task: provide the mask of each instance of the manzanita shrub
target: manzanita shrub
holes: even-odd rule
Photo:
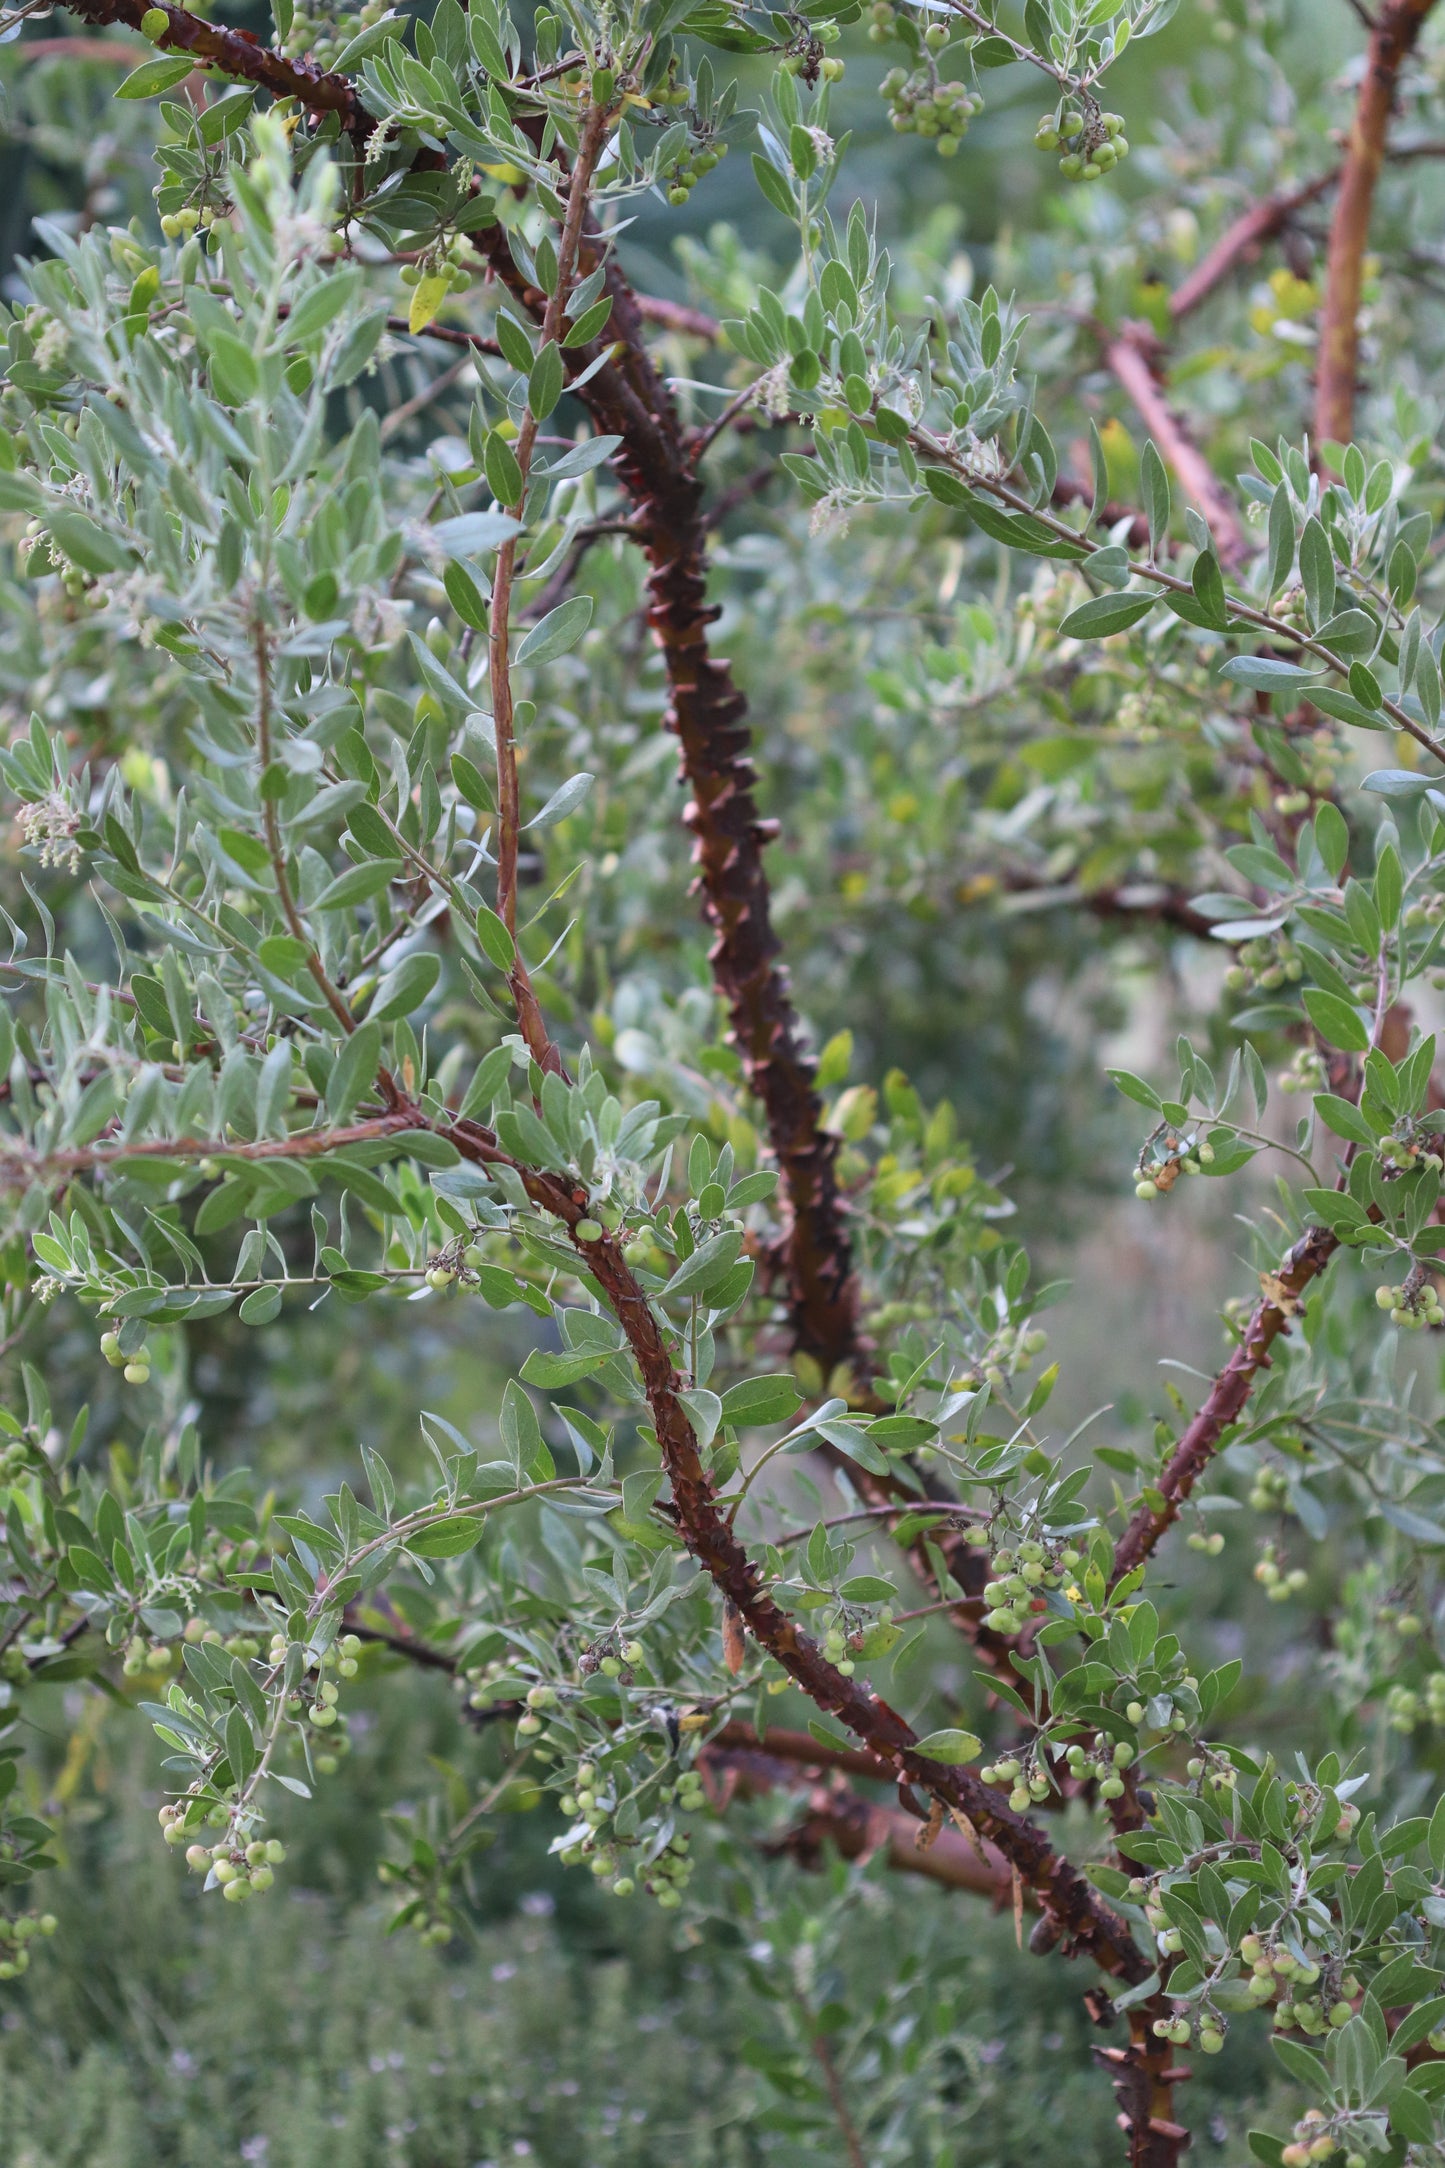
[[[1235,2028],[1271,2028],[1299,2120],[1248,2142],[1267,2164],[1445,2159],[1445,1800],[1438,1799],[1443,1454],[1435,1389],[1445,1092],[1427,1019],[1445,937],[1445,830],[1434,412],[1410,381],[1415,320],[1366,244],[1393,111],[1439,91],[1423,0],[1377,0],[1361,65],[1293,102],[1285,5],[1182,9],[1269,85],[1267,123],[1211,195],[1188,117],[1107,110],[1104,77],[1176,13],[1170,0],[852,1],[637,0],[633,5],[292,12],[250,31],[142,0],[68,0],[81,22],[140,34],[120,101],[156,100],[154,215],[41,219],[9,315],[0,490],[8,549],[5,784],[21,872],[0,1026],[6,1356],[17,1364],[3,1452],[2,1978],[18,1983],[54,1924],[32,1884],[55,1858],[22,1763],[30,1698],[65,1680],[136,1703],[168,1751],[159,1842],[221,1904],[258,1904],[288,1873],[275,1804],[345,1780],[349,1696],[362,1666],[440,1668],[512,1749],[492,1789],[452,1786],[392,1864],[398,1923],[448,1942],[487,1817],[508,1785],[553,1798],[563,1862],[687,1923],[705,1831],[751,1790],[811,1785],[806,1842],[877,1851],[1028,1912],[1039,1962],[1075,1962],[1118,2098],[1121,2158],[1165,2168],[1189,2145],[1185,2051],[1212,2056]],[[835,768],[792,797],[802,863],[833,879],[809,829],[828,817],[886,867],[873,908],[948,918],[999,894],[1152,926],[1218,960],[1217,999],[1164,1075],[1112,1074],[1139,1117],[1134,1209],[1190,1213],[1193,1177],[1241,1177],[1253,1228],[1217,1376],[1187,1381],[1150,1435],[1051,1430],[1046,1304],[998,1190],[903,1076],[849,1086],[846,1036],[813,1054],[779,957],[741,677],[712,645],[718,606],[771,613],[784,707],[790,619],[830,552],[882,598],[871,688],[904,722],[864,760],[856,705],[840,704]],[[408,1486],[367,1442],[333,1496],[279,1497],[216,1458],[186,1392],[187,1336],[226,1313],[257,1331],[328,1305],[361,1337],[400,1303],[516,1311],[536,1345],[468,1428],[419,1411],[431,1474]],[[1037,323],[956,266],[928,293],[850,182],[839,45],[855,20],[887,54],[891,126],[952,156],[996,80],[1038,88],[1060,238],[1011,266],[1047,289]],[[946,1998],[922,1973],[907,2028],[873,2051],[819,2005],[811,2076],[849,2160],[949,2160]],[[1307,1751],[1278,1755],[1252,1725],[1251,1654],[1210,1666],[1173,1587],[1180,1545],[1217,1560],[1241,1505],[1264,1517],[1252,1571],[1269,1600],[1309,1605]],[[605,713],[647,712],[633,587],[606,535],[639,554],[710,948],[711,988],[667,982],[670,925],[658,914],[650,995],[616,968],[630,928],[608,885],[623,851],[672,852],[651,727],[609,737]],[[769,246],[792,251],[771,286],[734,234],[689,244],[707,313],[638,297],[624,270],[631,211],[645,194],[680,209],[732,149],[750,158]],[[59,1320],[78,1316],[141,1412],[134,1431],[52,1421]],[[1169,371],[1168,343],[1277,237],[1294,253],[1258,290],[1244,343]],[[711,549],[718,523],[772,481],[792,493],[786,566]],[[947,1703],[908,1665],[932,1612],[966,1637],[979,1692]],[[1134,245],[1111,208],[1128,131],[1151,148]],[[823,1961],[802,1891],[793,1972],[801,1996]],[[750,439],[768,455],[721,503],[710,475]],[[662,374],[659,337],[689,342],[691,376]],[[1388,375],[1357,443],[1357,376]],[[955,646],[918,652],[941,596]],[[918,826],[907,867],[878,830]],[[852,639],[843,607],[809,637]]]

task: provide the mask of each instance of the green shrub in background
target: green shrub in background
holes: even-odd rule
[[[900,1935],[897,1890],[878,1868],[832,1874],[791,1906],[796,1871],[784,1865],[760,1876],[741,1969],[734,1923],[714,1916],[680,1946],[660,1919],[591,1895],[546,1856],[553,1825],[541,1816],[508,1816],[488,1863],[473,1927],[445,1954],[386,1931],[386,1908],[372,1896],[374,1833],[335,1811],[307,1838],[299,1815],[297,1884],[284,1904],[221,1917],[178,1885],[154,1846],[154,1774],[115,1736],[120,1758],[103,1766],[105,1814],[80,1824],[71,1872],[56,1885],[61,1927],[54,1952],[0,2021],[0,2116],[8,2168],[206,2168],[218,2161],[259,2161],[269,2168],[459,2168],[531,2158],[542,2168],[752,2168],[835,2158],[833,2130],[811,2107],[798,1997],[837,1998],[850,2012],[838,2049],[851,2084],[878,2102],[875,2158],[944,2163],[963,2149],[976,2168],[1030,2168],[1068,2130],[1076,2161],[1107,2161],[1114,2131],[1108,2101],[1084,2067],[1092,2030],[1066,1979],[1040,1974],[1005,1915],[936,1922],[925,1999],[916,1961],[872,2000],[932,1908],[918,1891]],[[1204,2157],[1237,2158],[1245,2122],[1272,2081],[1258,2043],[1204,2074],[1198,2111]],[[381,1706],[356,1775],[396,1792],[417,1733]],[[896,2150],[903,2118],[886,2094],[937,2093],[925,2126]],[[817,1965],[804,1933],[830,1899],[842,1908]],[[1000,2013],[1022,2005],[1022,2022],[1001,2026]]]

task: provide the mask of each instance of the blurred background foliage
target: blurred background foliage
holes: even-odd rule
[[[198,1902],[153,1841],[159,1775],[136,1722],[104,1700],[52,1699],[38,1766],[66,1816],[58,1941],[0,2010],[0,2131],[11,2168],[190,2168],[232,2158],[287,2168],[476,2168],[509,2160],[740,2168],[837,2158],[794,2081],[812,2011],[869,2012],[881,1978],[899,2004],[882,2037],[905,2090],[909,2055],[950,2054],[947,2128],[879,2130],[879,2159],[998,2168],[1113,2157],[1112,2102],[1090,2071],[1077,1981],[1016,1951],[1013,1920],[896,1885],[876,1904],[877,1869],[794,1896],[796,1868],[765,1864],[742,1825],[717,1833],[715,1867],[753,1906],[683,1940],[661,1916],[616,1905],[548,1861],[546,1813],[508,1816],[482,1871],[469,1940],[442,1952],[383,1937],[383,1816],[429,1788],[437,1760],[485,1783],[500,1747],[461,1725],[447,1689],[422,1680],[372,1693],[346,1779],[295,1820],[293,1894],[237,1919]],[[1102,1080],[1108,1057],[1143,1067],[1185,1027],[1207,1043],[1224,961],[1152,915],[1097,904],[1120,886],[1186,881],[1256,786],[1221,730],[1166,708],[1105,649],[1063,655],[1035,640],[1083,591],[964,538],[942,506],[807,538],[807,516],[775,474],[781,436],[760,421],[714,461],[720,641],[749,692],[765,810],[783,825],[770,865],[797,998],[819,1041],[852,1031],[855,1083],[903,1069],[930,1103],[946,1097],[987,1178],[1006,1181],[1020,1231],[1080,1293],[1052,1322],[1074,1418],[1109,1399],[1120,1432],[1158,1412],[1157,1348],[1213,1368],[1219,1303],[1238,1280],[1223,1196],[1180,1219],[1121,1212],[1137,1130]],[[891,131],[875,86],[888,61],[852,29],[838,126],[855,131],[848,172],[894,252],[899,304],[918,310],[994,282],[1036,310],[1029,351],[1055,438],[1075,460],[1089,414],[1103,431],[1117,497],[1129,503],[1142,435],[1100,359],[1100,327],[1130,316],[1164,324],[1163,299],[1232,216],[1261,194],[1324,169],[1348,110],[1359,28],[1343,0],[1188,0],[1164,36],[1133,48],[1110,81],[1136,153],[1105,188],[1067,190],[1029,142],[1039,94],[1018,68],[992,74],[986,111],[947,165]],[[610,983],[566,978],[567,994],[704,1107],[714,1025],[681,828],[649,817],[673,777],[660,674],[639,622],[639,568],[622,540],[600,540],[588,566],[606,636],[553,672],[556,701],[536,758],[600,774],[588,811],[549,833],[548,880],[586,860],[569,906],[586,915]],[[365,1439],[403,1469],[416,1466],[415,1411],[488,1408],[522,1353],[522,1326],[469,1307],[373,1305],[361,1336],[334,1304],[253,1336],[228,1317],[193,1330],[175,1396],[196,1398],[209,1451],[302,1496],[329,1488]],[[34,250],[33,220],[152,224],[154,107],[111,100],[133,45],[52,15],[0,52],[0,256]],[[1245,463],[1247,438],[1305,426],[1322,209],[1184,329],[1172,364],[1225,472]],[[1437,229],[1441,181],[1425,159],[1391,172],[1376,215],[1380,257],[1403,269],[1368,292],[1372,435],[1402,449],[1435,429],[1444,262],[1412,238]],[[63,682],[37,616],[0,653],[0,726],[9,737],[31,710],[83,716],[89,744],[131,758],[136,787],[169,788],[157,752],[182,724],[166,656],[67,651]],[[789,242],[737,157],[676,213],[644,201],[622,251],[642,287],[725,318]],[[1297,1728],[1301,1652],[1240,1561],[1210,1570],[1209,1616],[1195,1618],[1200,1660],[1267,1646],[1244,1724],[1281,1749]],[[1190,2089],[1199,2154],[1237,2161],[1270,2082],[1261,2043],[1239,2033]],[[92,1438],[123,1452],[134,1430],[78,1311],[49,1374],[93,1404]],[[655,343],[700,416],[717,410],[688,384],[728,379],[726,353],[665,329]],[[83,891],[52,872],[41,892],[82,958],[107,938]],[[466,386],[424,400],[407,428],[418,457],[465,421]],[[365,391],[388,414],[430,390],[416,362],[394,356]],[[944,1941],[943,1999],[918,2007],[907,1951]],[[126,746],[134,692],[115,673],[150,670],[151,753]],[[1443,59],[1426,52],[1399,135],[1424,134]],[[942,1628],[926,1645],[940,1687],[965,1692],[960,1646]],[[13,858],[0,868],[0,900],[19,919],[33,912]],[[1381,1590],[1360,1576],[1346,1603],[1363,1620]],[[1033,591],[1005,616],[1010,579]],[[1182,1551],[1179,1602],[1196,1604]]]

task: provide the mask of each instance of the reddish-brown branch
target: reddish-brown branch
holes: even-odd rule
[[[1298,1310],[1306,1289],[1325,1269],[1339,1245],[1336,1236],[1326,1228],[1309,1228],[1290,1250],[1277,1273],[1263,1277],[1261,1295],[1238,1347],[1216,1378],[1205,1401],[1177,1443],[1153,1489],[1161,1495],[1162,1504],[1140,1506],[1116,1546],[1110,1585],[1143,1563],[1174,1520],[1218,1448],[1222,1435],[1242,1414],[1259,1371],[1269,1365],[1271,1347]]]
[[[1207,522],[1222,565],[1237,570],[1252,553],[1234,505],[1218,476],[1169,402],[1154,372],[1158,343],[1152,331],[1145,325],[1127,324],[1106,345],[1106,361],[1185,490]]]
[[[839,1140],[823,1131],[812,1063],[780,964],[762,852],[776,830],[758,814],[744,700],[728,663],[710,654],[707,629],[718,613],[706,595],[707,517],[679,415],[645,348],[639,302],[612,259],[606,273],[614,308],[605,334],[614,356],[578,393],[600,430],[621,436],[618,473],[636,508],[634,526],[651,567],[649,621],[665,662],[670,698],[667,720],[681,746],[683,778],[692,795],[683,816],[692,833],[704,912],[714,932],[711,966],[751,1088],[761,1101],[784,1187],[784,1230],[780,1246],[795,1342],[825,1368],[859,1362],[858,1298],[844,1209],[834,1173]],[[495,274],[536,318],[546,303],[517,270],[500,227],[475,236]],[[596,348],[566,354],[575,373],[594,360]]]
[[[721,339],[721,324],[698,309],[660,297],[639,294],[636,298],[638,313],[643,320],[655,324],[663,329],[716,344]]]
[[[1308,183],[1260,201],[1240,216],[1225,231],[1170,297],[1170,316],[1176,325],[1200,307],[1240,265],[1254,260],[1264,245],[1287,227],[1297,212],[1325,195],[1339,178],[1340,168],[1335,166]]]
[[[321,69],[313,60],[287,60],[259,43],[251,32],[214,24],[166,0],[153,0],[168,19],[168,30],[157,43],[162,50],[189,53],[202,65],[213,65],[229,76],[258,85],[279,99],[294,98],[312,114],[338,113],[347,132],[356,138],[364,138],[376,125],[364,111],[350,80]],[[64,0],[71,13],[99,26],[123,25],[139,32],[143,17],[152,10],[152,0]]]
[[[822,1780],[816,1746],[810,1776],[777,1752],[777,1735],[770,1729],[763,1744],[709,1745],[700,1760],[718,1806],[780,1790],[795,1792],[804,1784],[807,1799],[803,1816],[767,1847],[775,1854],[787,1856],[809,1871],[821,1866],[827,1845],[851,1862],[882,1855],[894,1870],[922,1876],[945,1887],[986,1896],[999,1906],[1011,1900],[1012,1872],[997,1847],[973,1842],[957,1828],[947,1824],[924,1842],[926,1826],[897,1807],[887,1807],[862,1797],[838,1775]],[[1025,1901],[1036,1910],[1037,1900],[1029,1891]],[[746,1732],[750,1727],[726,1727]]]
[[[797,1622],[782,1612],[764,1587],[756,1565],[721,1512],[681,1395],[683,1387],[657,1315],[610,1232],[584,1237],[578,1223],[591,1221],[590,1198],[562,1176],[527,1166],[511,1157],[483,1125],[462,1119],[445,1125],[444,1132],[466,1158],[481,1166],[510,1166],[536,1205],[565,1227],[583,1269],[621,1325],[646,1394],[680,1537],[755,1638],[823,1714],[835,1717],[897,1782],[914,1786],[965,1818],[983,1839],[993,1842],[1024,1884],[1035,1891],[1059,1938],[1118,1979],[1135,1984],[1151,1969],[1126,1923],[1036,1825],[1013,1809],[970,1769],[938,1763],[920,1751],[918,1737],[902,1717],[860,1681],[839,1671]]]
[[[1120,2110],[1117,2120],[1128,2141],[1128,2168],[1176,2168],[1190,2141],[1190,2133],[1173,2119],[1172,2086],[1191,2076],[1188,2068],[1173,2063],[1171,2045],[1153,2036],[1149,2026],[1156,2016],[1172,2014],[1166,1999],[1153,1998],[1129,2012],[1131,2039],[1129,2048],[1095,2048],[1096,2060],[1110,2073]]]
[[[1063,888],[1021,869],[1004,870],[995,877],[999,889],[1011,895],[1039,894],[1040,906],[1056,901],[1059,908],[1079,906],[1104,919],[1127,921],[1153,921],[1200,939],[1210,939],[1215,922],[1196,910],[1184,889],[1144,880],[1135,888],[1126,883],[1094,889]]]
[[[1435,0],[1380,0],[1371,28],[1365,68],[1349,136],[1329,238],[1320,337],[1314,420],[1315,450],[1328,441],[1348,443],[1353,434],[1358,358],[1358,321],[1364,262],[1376,184],[1383,158],[1400,69],[1413,48]]]

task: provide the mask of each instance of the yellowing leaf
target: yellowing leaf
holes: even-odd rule
[[[425,275],[413,290],[409,314],[409,330],[414,334],[423,330],[436,316],[450,290],[450,283],[446,278],[435,275]]]

